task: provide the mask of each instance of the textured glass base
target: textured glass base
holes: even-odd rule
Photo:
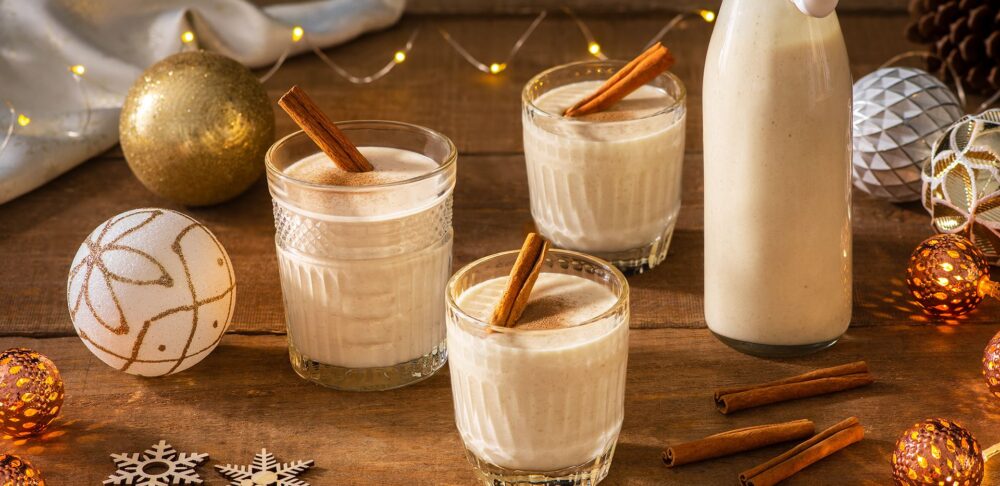
[[[316,384],[335,389],[349,391],[378,391],[394,389],[418,382],[430,377],[447,362],[447,343],[443,341],[431,352],[417,359],[387,367],[359,368],[349,368],[331,365],[313,361],[297,350],[293,344],[289,342],[290,361],[295,372],[301,377]]]
[[[481,483],[485,486],[595,486],[606,477],[609,471],[615,449],[615,441],[609,448],[597,458],[584,464],[555,471],[538,472],[514,470],[501,467],[491,464],[479,458],[471,451],[466,448],[466,455]]]
[[[752,343],[729,338],[713,332],[713,335],[725,344],[736,350],[749,355],[768,358],[780,358],[802,356],[817,352],[828,348],[836,344],[839,338],[824,342],[801,345],[772,345]]]
[[[613,264],[626,276],[640,274],[650,270],[658,265],[666,258],[674,229],[674,221],[655,241],[642,247],[618,252],[597,252],[589,253]]]

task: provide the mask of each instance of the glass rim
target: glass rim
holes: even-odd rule
[[[568,256],[597,266],[610,273],[615,279],[621,283],[622,291],[611,306],[600,314],[573,326],[550,329],[518,329],[514,327],[497,326],[471,316],[461,309],[453,295],[453,289],[459,278],[478,266],[495,259],[511,255],[516,256],[520,250],[511,250],[495,253],[478,259],[464,266],[451,276],[446,285],[446,301],[448,308],[458,314],[465,320],[472,323],[481,330],[510,334],[517,334],[546,335],[560,333],[591,326],[605,320],[628,302],[630,291],[630,287],[626,277],[618,268],[603,259],[587,254],[570,250],[558,249],[549,249],[547,255],[557,254]]]
[[[665,79],[677,86],[679,91],[673,102],[654,112],[640,117],[621,120],[583,120],[552,113],[541,108],[529,98],[529,87],[535,84],[543,77],[562,70],[587,65],[603,65],[620,68],[627,64],[627,61],[607,59],[609,60],[589,60],[579,61],[563,64],[549,68],[533,76],[522,89],[522,103],[541,115],[554,120],[558,120],[562,123],[585,125],[589,124],[610,125],[627,123],[644,120],[671,113],[683,108],[686,102],[687,92],[686,87],[679,77],[668,70],[663,72],[654,79]]]
[[[300,129],[285,136],[276,141],[268,148],[264,158],[267,172],[282,180],[317,190],[331,190],[341,192],[366,192],[376,189],[399,187],[423,181],[450,170],[455,166],[458,154],[457,148],[450,138],[435,130],[418,125],[404,122],[385,120],[364,119],[366,120],[350,120],[334,122],[336,126],[344,130],[363,128],[383,128],[422,133],[430,138],[439,140],[444,142],[448,149],[448,154],[443,162],[437,168],[407,179],[382,183],[358,186],[327,184],[316,183],[292,177],[277,168],[272,162],[274,152],[293,139],[300,137],[309,137]],[[316,153],[323,153],[320,148],[316,146]]]

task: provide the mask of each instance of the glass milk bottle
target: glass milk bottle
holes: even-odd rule
[[[705,312],[708,328],[725,343],[745,353],[766,356],[791,356],[816,351],[833,345],[850,325],[852,303],[850,187],[852,83],[844,41],[834,9],[835,0],[724,0],[710,43],[704,76]]]

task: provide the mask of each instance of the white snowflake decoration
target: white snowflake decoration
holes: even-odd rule
[[[279,464],[273,454],[267,452],[265,448],[260,453],[256,454],[252,464],[248,466],[236,466],[232,465],[220,466],[215,466],[222,475],[231,481],[230,486],[309,486],[309,483],[297,478],[297,476],[314,465],[314,460],[300,461],[284,464]]]
[[[179,453],[163,440],[141,454],[137,453],[128,454],[124,453],[110,455],[119,469],[102,483],[106,485],[135,486],[165,486],[195,484],[202,484],[202,480],[194,470],[199,465],[208,459],[208,454],[196,453]]]

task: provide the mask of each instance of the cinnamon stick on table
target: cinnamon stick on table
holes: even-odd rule
[[[663,451],[663,460],[667,467],[672,467],[733,454],[787,441],[806,438],[815,434],[815,428],[813,422],[806,420],[797,420],[788,422],[748,427],[715,434],[702,439],[670,446]]]
[[[721,413],[725,414],[753,407],[840,391],[868,385],[875,381],[864,360],[844,365],[821,369],[784,379],[762,384],[718,390],[715,395],[716,406]]]
[[[673,65],[674,59],[668,49],[661,44],[657,42],[618,71],[592,94],[565,110],[564,116],[571,117],[580,116],[605,110],[612,106],[632,92],[654,79]]]
[[[740,474],[739,481],[742,486],[771,486],[790,477],[810,465],[854,443],[862,440],[865,432],[856,417],[851,417],[823,431],[773,459]]]
[[[373,166],[337,126],[327,117],[310,97],[298,86],[294,86],[279,99],[278,103],[286,112],[335,164],[344,171],[353,172],[366,172],[375,170]]]
[[[513,327],[521,316],[526,306],[532,288],[540,272],[549,245],[547,241],[536,233],[529,233],[526,238],[510,273],[509,279],[500,300],[491,317],[490,323],[498,326]]]

